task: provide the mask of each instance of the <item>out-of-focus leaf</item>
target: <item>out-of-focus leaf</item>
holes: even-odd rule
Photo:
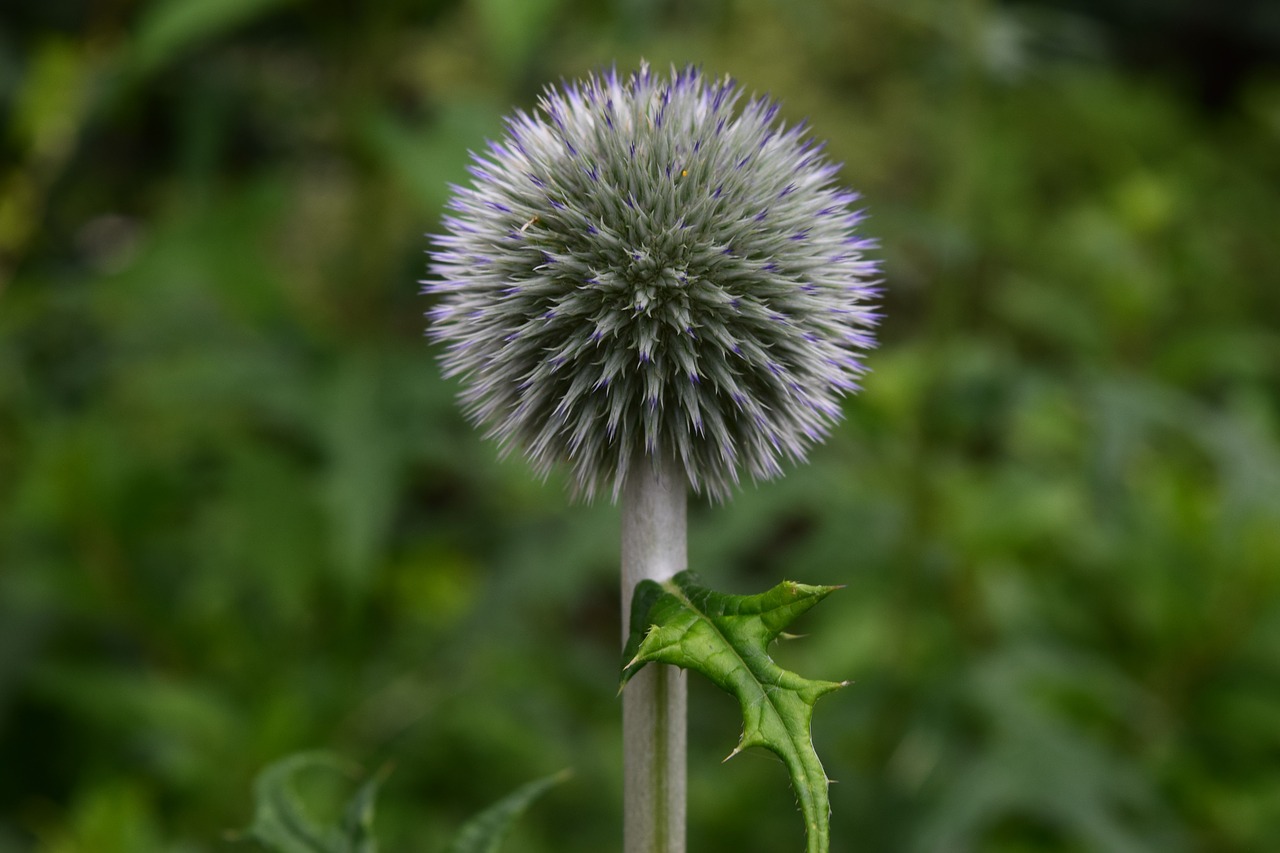
[[[345,582],[356,588],[367,582],[371,568],[383,544],[395,504],[403,443],[385,412],[385,365],[375,358],[361,359],[352,357],[336,376],[323,413],[326,436],[329,440],[330,464],[326,476],[324,499],[331,513],[335,562]]]
[[[289,3],[294,0],[159,0],[148,9],[139,26],[132,57],[136,70],[143,72],[153,71],[187,49],[201,42],[217,37]]]
[[[560,0],[481,0],[477,4],[485,26],[485,31],[493,45],[495,58],[514,70],[526,61],[548,29],[554,16],[561,5]]]
[[[1142,694],[1105,660],[1091,660],[1053,650],[1028,648],[1019,652],[994,654],[965,673],[965,692],[981,707],[993,727],[981,752],[960,756],[950,783],[934,813],[913,830],[918,851],[978,848],[994,816],[1012,816],[1047,830],[1068,828],[1084,841],[1084,849],[1121,853],[1187,850],[1188,844],[1149,783],[1128,758],[1104,746],[1054,708],[1045,698],[1056,695],[1096,704],[1095,713],[1114,713],[1143,699]]]
[[[526,784],[471,819],[461,828],[448,849],[448,853],[496,853],[515,820],[525,811],[530,804],[550,788],[568,778],[570,771],[562,771]]]
[[[27,144],[35,157],[44,157],[61,154],[77,132],[90,94],[87,84],[93,68],[90,53],[65,39],[55,38],[46,40],[35,47],[29,68],[19,89],[11,118],[10,132],[18,139]]]
[[[167,849],[161,837],[157,811],[145,787],[139,782],[113,781],[92,786],[76,797],[67,821],[41,849],[45,853],[158,853]],[[29,848],[6,845],[4,836],[0,833],[0,853],[12,853]]]
[[[376,853],[377,845],[372,830],[374,815],[374,799],[385,774],[375,774],[361,786],[348,803],[339,826],[321,826],[306,811],[294,787],[295,777],[302,771],[315,768],[346,770],[350,766],[333,756],[322,752],[306,752],[287,757],[265,769],[254,783],[256,804],[254,820],[246,834],[279,853]]]
[[[20,156],[11,166],[7,152],[0,168],[0,294],[4,290],[12,263],[20,257],[26,245],[38,232],[47,202],[46,195],[53,181],[73,154],[78,137],[94,103],[94,79],[98,64],[93,51],[60,37],[44,39],[32,49],[27,73],[20,79],[5,135],[19,146]],[[0,87],[0,100],[9,94]]]
[[[443,103],[435,120],[429,126],[415,127],[388,113],[371,113],[365,118],[361,130],[370,153],[386,166],[424,211],[437,212],[447,199],[448,183],[465,179],[468,149],[480,148],[482,139],[495,135],[500,129],[501,107],[473,97],[459,98]]]

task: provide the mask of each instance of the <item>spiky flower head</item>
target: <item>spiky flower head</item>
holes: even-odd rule
[[[664,453],[678,460],[694,490],[723,499],[745,473],[758,480],[781,474],[781,459],[800,461],[841,415],[838,399],[858,388],[863,352],[873,346],[875,262],[862,255],[872,245],[854,231],[862,216],[850,206],[858,197],[833,183],[837,170],[801,125],[788,127],[778,119],[778,104],[765,98],[747,99],[730,78],[711,80],[692,67],[662,78],[645,66],[625,80],[612,71],[544,91],[535,113],[517,112],[507,120],[504,137],[473,157],[471,186],[455,188],[431,270],[440,278],[425,288],[440,299],[430,314],[432,336],[446,345],[442,360],[446,375],[463,377],[463,408],[507,450],[519,447],[544,475],[559,462],[571,464],[579,491],[588,497],[608,487],[616,498],[630,466]]]

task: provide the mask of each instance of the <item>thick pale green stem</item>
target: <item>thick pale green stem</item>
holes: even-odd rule
[[[687,673],[675,667],[650,664],[634,676],[623,691],[624,775],[624,853],[685,853]],[[622,599],[623,643],[628,638],[631,598],[637,582],[647,579],[664,581],[687,568],[687,486],[685,477],[673,460],[640,459],[629,474],[623,493],[622,518]]]

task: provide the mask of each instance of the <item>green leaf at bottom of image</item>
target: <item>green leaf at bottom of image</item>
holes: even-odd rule
[[[386,776],[385,771],[375,774],[360,787],[347,803],[339,826],[320,826],[305,809],[294,787],[295,777],[303,771],[322,767],[350,775],[354,769],[351,764],[325,752],[305,752],[289,756],[271,765],[260,773],[254,784],[255,806],[254,821],[245,834],[277,853],[377,853],[377,843],[373,833],[374,801],[379,786]]]
[[[567,779],[572,774],[566,770],[525,784],[471,819],[460,829],[446,853],[496,853],[512,824],[532,802],[553,786]]]
[[[813,747],[810,731],[813,708],[818,698],[849,683],[811,680],[781,668],[768,654],[768,647],[792,622],[839,587],[807,585],[786,581],[761,594],[746,596],[719,593],[702,585],[694,573],[686,571],[663,583],[644,581],[637,585],[632,604],[630,635],[624,652],[623,685],[647,662],[668,664],[700,672],[739,700],[745,726],[738,744],[729,757],[755,745],[776,753],[786,765],[806,823],[808,853],[828,853],[830,841],[829,781]]]
[[[275,762],[260,773],[254,784],[255,812],[252,825],[241,835],[233,833],[233,838],[250,838],[275,853],[377,853],[377,843],[373,831],[374,803],[379,787],[388,774],[386,768],[365,781],[346,804],[338,825],[320,825],[306,810],[295,788],[298,775],[304,771],[322,768],[353,776],[354,766],[329,753],[315,751],[295,754]],[[496,853],[515,820],[545,791],[568,778],[571,772],[566,770],[525,784],[475,816],[460,828],[446,853]]]

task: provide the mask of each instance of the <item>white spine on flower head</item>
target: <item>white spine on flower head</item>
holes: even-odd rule
[[[692,67],[659,77],[645,65],[625,79],[613,71],[545,90],[533,112],[508,117],[504,136],[473,157],[471,186],[454,187],[426,291],[438,299],[429,314],[431,336],[444,345],[444,373],[462,378],[464,410],[507,450],[520,448],[542,474],[561,462],[572,467],[578,492],[589,498],[607,488],[616,498],[631,464],[666,453],[678,461],[694,491],[727,498],[744,474],[762,480],[780,474],[782,460],[801,461],[841,415],[839,398],[858,389],[864,352],[874,345],[877,264],[863,255],[874,244],[858,234],[857,196],[834,183],[837,170],[801,125],[787,127],[777,118],[778,104],[763,97],[746,100],[730,78],[709,79]]]

